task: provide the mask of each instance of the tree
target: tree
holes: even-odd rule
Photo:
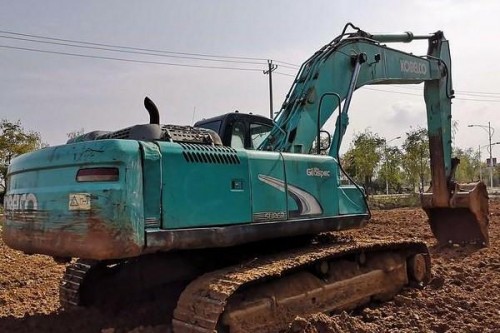
[[[42,147],[41,137],[38,132],[28,131],[23,128],[20,121],[12,122],[4,119],[0,121],[0,193],[2,193],[2,198],[5,191],[5,184],[8,166],[13,158],[24,153],[38,149]]]
[[[494,167],[494,183],[497,187],[500,182],[500,163],[497,163]]]
[[[455,179],[460,183],[464,183],[477,181],[479,178],[479,166],[481,162],[476,151],[475,153],[472,148],[465,149],[455,148],[454,151],[454,156],[460,159],[460,162],[457,168],[455,175]]]
[[[377,133],[373,133],[368,129],[363,132],[355,135],[350,148],[344,155],[343,159],[346,172],[353,176],[355,180],[362,183],[366,188],[370,186],[377,166],[379,163],[383,154],[384,139],[380,138]]]
[[[379,174],[380,181],[385,189],[386,181],[389,189],[394,189],[398,192],[402,191],[403,174],[401,168],[402,153],[399,148],[389,146],[384,148],[384,161],[381,166]]]
[[[414,189],[418,186],[420,191],[422,192],[426,183],[428,183],[430,176],[430,161],[429,144],[427,130],[422,128],[419,128],[406,133],[407,136],[403,145],[404,152],[402,161],[405,177],[408,184]]]

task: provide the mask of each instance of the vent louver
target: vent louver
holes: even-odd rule
[[[192,144],[180,143],[183,149],[183,155],[186,161],[190,163],[201,163],[224,164],[240,164],[240,160],[234,149],[230,147],[201,145],[197,144]]]

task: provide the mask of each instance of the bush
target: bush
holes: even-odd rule
[[[406,207],[420,207],[420,198],[419,193],[412,193],[410,194],[404,194],[382,195],[375,195],[369,196],[368,201],[369,205],[371,209],[390,209]]]

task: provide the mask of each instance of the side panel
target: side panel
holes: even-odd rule
[[[252,193],[252,222],[275,221],[285,221],[288,217],[287,196],[284,184],[285,179],[283,155],[278,153],[272,152],[256,151],[248,150],[249,165]]]
[[[367,209],[366,204],[364,200],[364,196],[356,186],[352,185],[345,185],[339,187],[339,215],[363,214],[367,214]]]
[[[366,214],[366,207],[361,192],[354,186],[338,186],[338,167],[335,159],[329,156],[322,156],[282,153],[248,151],[252,192],[253,221],[256,222],[292,219],[331,218],[340,215]]]
[[[193,145],[165,144],[161,143],[164,169],[163,200],[163,226],[161,230],[146,229],[148,252],[165,251],[175,249],[195,249],[217,247],[228,247],[261,240],[315,234],[328,231],[349,229],[363,226],[367,217],[366,208],[361,203],[362,197],[357,189],[347,186],[338,188],[338,165],[333,157],[277,153],[276,152],[233,150],[227,147],[222,149],[226,154],[232,151],[240,159],[240,164],[225,164],[203,161],[202,152],[208,153],[212,147],[202,147]],[[238,191],[232,184],[238,179]],[[342,205],[342,216],[339,211],[339,201]]]
[[[78,257],[90,259],[109,259],[136,256],[141,252],[144,245],[144,217],[142,203],[142,174],[139,146],[136,141],[120,140],[104,140],[51,147],[21,156],[13,160],[8,172],[8,186],[5,202],[5,222],[3,233],[4,241],[11,247],[30,253],[37,253],[65,257]],[[119,179],[115,181],[99,181],[77,182],[76,177],[79,168],[117,168],[119,172]]]
[[[314,217],[336,217],[339,213],[338,201],[337,179],[338,169],[335,159],[329,156],[325,156],[294,154],[283,154],[284,157],[288,197],[288,205],[289,215],[291,219],[302,219]]]
[[[245,150],[237,151],[228,147],[214,147],[199,145],[158,142],[162,156],[163,181],[162,186],[162,229],[193,228],[197,227],[247,223],[251,221],[251,192],[248,173],[248,163]]]
[[[143,170],[143,185],[144,207],[145,228],[159,228],[161,225],[161,202],[162,180],[162,156],[157,145],[157,144],[149,142],[140,142],[142,156]]]

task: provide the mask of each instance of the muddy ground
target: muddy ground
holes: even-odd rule
[[[472,246],[443,248],[437,247],[426,222],[425,214],[419,209],[397,209],[382,211],[374,211],[372,220],[365,229],[343,233],[357,238],[368,237],[384,239],[414,238],[427,242],[431,253],[433,265],[433,276],[430,284],[422,289],[405,289],[393,300],[383,304],[373,303],[363,309],[328,316],[319,314],[306,318],[298,318],[291,324],[289,332],[325,333],[340,332],[500,332],[500,200],[490,203],[490,247],[481,249]],[[58,294],[58,285],[65,267],[54,262],[51,258],[37,255],[28,256],[8,248],[0,241],[0,332],[98,332],[102,333],[141,332],[147,333],[170,332],[168,323],[172,304],[170,300],[135,304],[119,310],[85,309],[67,312],[59,309]]]

